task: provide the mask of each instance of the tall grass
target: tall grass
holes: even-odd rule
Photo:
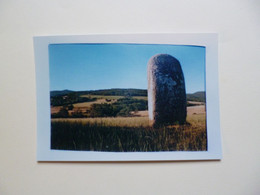
[[[98,125],[116,127],[114,126],[125,127],[148,127],[149,125],[149,121],[148,117],[99,117],[95,118],[67,118],[61,119],[63,118],[57,119],[52,119],[52,122],[72,122],[70,123],[76,122],[84,124],[94,124]]]
[[[51,124],[51,148],[59,150],[97,151],[120,152],[137,152],[160,151],[203,151],[207,150],[207,137],[205,123],[205,117],[195,116],[189,120],[191,121],[184,125],[165,126],[158,129],[154,129],[147,124],[147,117],[138,117],[126,118],[129,124],[117,122],[119,121],[123,121],[123,118],[119,119],[115,117],[115,121],[111,120],[112,118],[100,120],[70,120],[53,120]],[[140,121],[136,121],[140,118]]]

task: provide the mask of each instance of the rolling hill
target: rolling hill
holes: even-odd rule
[[[94,95],[113,96],[147,96],[147,90],[141,89],[122,89],[117,88],[113,89],[108,89],[96,90],[78,91],[67,90],[55,91],[51,91],[50,94],[51,97],[59,96],[63,96],[72,93],[76,93],[79,95]],[[205,96],[205,92],[201,91],[190,94],[187,94],[187,101],[194,101],[205,102],[206,100]]]

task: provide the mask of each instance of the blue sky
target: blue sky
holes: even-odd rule
[[[178,59],[181,65],[184,75],[187,93],[193,93],[199,91],[205,91],[205,47],[195,46],[173,45],[125,44],[49,44],[49,51],[50,79],[50,90],[62,90],[66,89],[78,91],[83,90],[112,89],[110,88],[128,88],[147,89],[147,64],[150,58],[154,55],[161,53],[169,54]]]

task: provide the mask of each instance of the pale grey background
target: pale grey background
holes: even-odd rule
[[[178,1],[168,0],[133,0],[129,1],[119,0],[59,0],[55,1],[9,0],[1,0],[0,5],[0,120],[0,195],[27,194],[155,194],[260,194],[260,146],[259,142],[260,132],[259,114],[260,108],[259,64],[260,4],[259,0],[223,0],[213,1],[199,0],[195,1],[187,0]],[[223,151],[223,161],[148,163],[36,163],[36,96],[35,73],[33,46],[33,35],[60,35],[110,33],[166,33],[169,32],[219,32],[219,74],[221,127]]]

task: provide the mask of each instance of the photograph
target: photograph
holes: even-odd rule
[[[217,34],[200,34],[151,34],[129,35],[100,35],[50,36],[34,37],[37,90],[37,161],[139,161],[221,159],[221,154],[218,91],[217,56]]]
[[[207,151],[206,112],[205,85],[205,47],[199,46],[151,44],[118,44],[49,44],[50,88],[51,125],[51,150],[71,150],[117,152],[142,152],[165,151]]]

